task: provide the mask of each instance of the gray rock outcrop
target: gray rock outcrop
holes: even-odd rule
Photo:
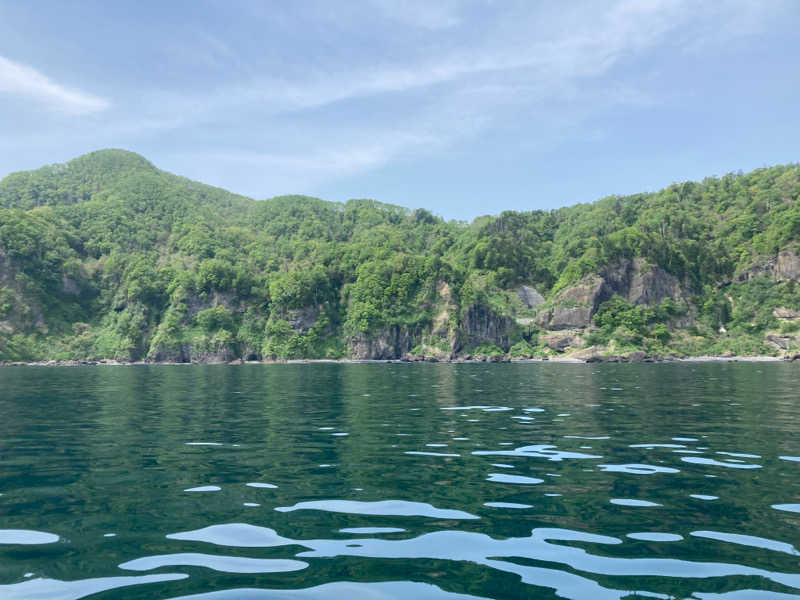
[[[208,347],[194,347],[190,342],[178,342],[153,348],[148,352],[147,362],[217,364],[230,362],[238,358],[233,347],[229,343],[212,341]]]
[[[757,260],[745,269],[739,272],[734,278],[735,281],[748,281],[763,275],[767,275],[771,276],[778,281],[800,281],[800,259],[794,249],[785,249],[779,252],[777,256],[769,257],[763,257]]]
[[[777,259],[774,272],[775,278],[779,281],[800,281],[800,257],[792,250],[784,250],[779,253]]]
[[[185,342],[177,343],[165,345],[160,345],[156,348],[151,348],[147,358],[147,362],[187,363],[191,361],[191,354],[189,344]]]
[[[773,333],[769,333],[765,335],[764,340],[765,344],[770,345],[778,349],[783,350],[787,350],[794,340],[794,338],[790,336],[779,335]]]
[[[594,307],[586,306],[580,307],[554,307],[550,312],[546,324],[547,329],[554,330],[562,330],[588,327],[595,311]]]
[[[310,330],[316,322],[319,316],[319,311],[317,307],[311,306],[291,311],[287,315],[287,320],[291,328],[297,333],[304,334]]]
[[[553,350],[562,351],[574,344],[575,339],[573,335],[566,333],[553,333],[541,337],[540,340],[542,342],[548,347]]]
[[[536,318],[536,323],[545,329],[558,330],[588,327],[594,314],[602,303],[616,294],[635,304],[655,304],[666,298],[681,299],[685,295],[677,278],[658,267],[648,265],[640,259],[623,261],[602,271],[597,275],[588,276],[576,284],[560,292],[553,300],[553,307],[539,313]]]
[[[800,318],[800,310],[793,309],[786,307],[776,307],[772,312],[773,316],[780,319],[791,319]]]
[[[383,330],[369,334],[363,333],[348,340],[349,354],[352,358],[360,360],[386,360],[399,359],[408,353],[415,344],[419,336],[414,334],[405,326],[392,326]]]
[[[454,341],[453,351],[457,352],[466,347],[474,347],[483,344],[493,344],[507,351],[509,347],[509,336],[514,326],[514,322],[509,316],[499,315],[489,307],[483,304],[473,304],[468,309],[460,322],[459,333]]]
[[[544,297],[533,287],[522,285],[517,290],[517,295],[526,307],[533,308],[537,306],[545,301]]]
[[[667,298],[678,299],[683,295],[678,279],[657,266],[648,265],[641,259],[623,261],[602,271],[601,275],[606,285],[605,295],[609,297],[614,294],[620,295],[633,304],[640,305],[649,305],[656,304]]]

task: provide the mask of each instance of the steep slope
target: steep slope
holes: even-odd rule
[[[120,150],[101,150],[67,162],[0,179],[0,360],[101,359],[171,361],[226,361],[235,359],[348,357],[361,358],[572,355],[590,357],[644,352],[650,354],[795,354],[800,344],[800,258],[800,166],[788,165],[669,186],[660,192],[617,197],[551,211],[507,212],[465,223],[446,222],[430,213],[366,200],[333,203],[299,195],[256,201],[161,171],[139,155]]]

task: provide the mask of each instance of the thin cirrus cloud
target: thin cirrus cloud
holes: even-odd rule
[[[270,194],[306,192],[334,177],[348,176],[380,167],[403,156],[419,155],[440,145],[442,141],[433,134],[407,131],[377,131],[371,140],[361,139],[334,140],[316,138],[313,146],[301,151],[297,150],[266,152],[255,150],[233,150],[192,153],[179,152],[165,157],[169,163],[188,163],[189,177],[196,177],[211,184],[222,185],[227,177],[233,172],[239,180],[239,191],[255,197],[263,197],[265,188],[271,190]],[[265,180],[269,182],[269,188],[264,187]]]
[[[372,0],[372,4],[387,18],[410,25],[427,29],[436,30],[448,29],[457,25],[461,22],[458,9],[458,3],[451,0],[439,0],[435,2],[428,0],[408,0],[400,4],[394,0]]]
[[[558,26],[545,19],[546,26],[534,20],[494,24],[498,33],[469,46],[456,43],[445,52],[427,56],[399,56],[383,64],[346,65],[326,64],[326,69],[295,78],[280,76],[227,86],[201,99],[188,96],[159,97],[154,105],[178,114],[190,114],[184,107],[192,105],[192,118],[213,122],[254,106],[265,119],[280,121],[289,113],[310,114],[317,109],[353,101],[378,103],[397,95],[410,100],[391,113],[391,121],[355,119],[341,123],[317,122],[310,133],[295,129],[291,136],[296,145],[278,151],[262,152],[255,143],[248,149],[222,155],[214,151],[207,157],[217,163],[260,165],[262,169],[280,174],[280,180],[315,184],[381,167],[394,161],[439,152],[458,141],[477,136],[518,109],[539,107],[537,116],[528,122],[552,133],[548,123],[557,122],[563,134],[591,116],[592,112],[606,110],[612,105],[643,106],[654,102],[648,92],[618,81],[603,82],[601,77],[626,57],[658,46],[697,15],[680,1],[633,2],[629,0],[616,3],[611,10],[554,17]],[[591,108],[578,101],[585,86],[593,85]],[[541,32],[541,36],[529,35],[532,30]]]
[[[307,111],[350,101],[374,100],[418,92],[420,97],[406,105],[409,114],[416,118],[416,109],[429,100],[423,92],[435,88],[436,104],[449,114],[448,98],[462,105],[465,95],[489,101],[475,108],[475,112],[492,115],[498,107],[505,111],[509,102],[517,104],[531,102],[530,89],[536,91],[534,100],[555,98],[581,81],[602,77],[622,60],[657,47],[698,19],[698,14],[684,3],[669,0],[648,2],[627,0],[615,3],[612,9],[560,17],[549,16],[495,24],[495,30],[479,42],[464,45],[457,42],[447,49],[421,56],[397,56],[392,59],[358,65],[326,63],[316,69],[302,69],[302,76],[277,72],[226,85],[199,97],[179,93],[157,92],[150,97],[152,108],[204,122],[227,118],[234,109],[256,110],[263,115],[278,116],[287,113]],[[472,92],[488,86],[508,91],[506,101],[497,94],[490,96]],[[722,29],[730,14],[719,11],[712,16]],[[721,34],[709,31],[698,31],[691,42],[700,43],[699,36]],[[393,124],[403,115],[392,113]],[[365,127],[359,120],[354,126]]]
[[[78,115],[97,112],[105,110],[111,106],[110,100],[79,90],[63,86],[32,67],[0,56],[0,94],[15,96],[38,101],[52,110],[63,113]]]

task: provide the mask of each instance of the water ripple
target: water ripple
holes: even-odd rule
[[[392,527],[355,527],[353,528],[345,528],[339,529],[339,533],[358,534],[365,534],[363,535],[372,534],[397,533],[405,532],[406,530],[402,528]]]
[[[208,568],[219,572],[236,573],[271,573],[296,571],[308,568],[308,563],[301,561],[285,559],[263,559],[193,553],[178,553],[143,557],[122,563],[119,567],[126,570],[143,571],[151,570],[162,567],[185,566],[196,566]]]
[[[626,537],[637,540],[643,541],[666,542],[674,542],[684,540],[683,536],[676,534],[656,532],[636,532],[627,534]]]
[[[404,454],[409,455],[431,456],[448,457],[460,457],[461,455],[457,453],[446,453],[427,451],[405,451]]]
[[[786,543],[755,536],[731,533],[701,530],[690,532],[692,536],[727,542],[746,546],[755,547],[796,555],[800,554],[791,544]]]
[[[188,578],[187,574],[171,573],[140,576],[107,577],[68,581],[63,581],[54,579],[38,578],[10,585],[0,585],[0,597],[4,600],[78,600],[90,595],[123,587],[145,584],[179,580]]]
[[[612,498],[609,503],[622,506],[637,507],[657,507],[662,506],[661,504],[649,501],[636,499],[632,499]]]
[[[544,480],[537,478],[525,476],[499,473],[490,473],[486,481],[514,484],[524,484],[529,485],[543,483]]]
[[[503,557],[536,560],[562,564],[580,572],[609,576],[650,576],[705,579],[711,577],[756,576],[766,578],[776,583],[800,589],[800,575],[770,571],[737,564],[716,562],[695,562],[687,560],[663,558],[620,558],[593,554],[582,548],[571,545],[567,546],[552,542],[564,541],[597,544],[618,544],[622,541],[613,537],[560,529],[540,528],[532,531],[530,536],[522,538],[495,539],[485,534],[460,531],[437,531],[406,540],[358,539],[356,546],[348,545],[347,541],[333,540],[315,540],[302,542],[313,549],[298,554],[299,557],[321,557],[356,556],[380,558],[413,559],[424,558],[474,562],[523,576],[523,580],[556,589],[559,594],[569,598],[585,598],[589,595],[575,593],[576,586],[586,592],[591,589],[602,593],[599,597],[620,599],[629,593],[602,588],[594,581],[558,570],[542,569],[497,559]],[[566,580],[573,591],[568,594],[563,593]]]
[[[446,519],[478,519],[479,517],[463,511],[457,510],[440,509],[426,503],[395,500],[371,501],[373,502],[346,500],[323,500],[315,501],[300,502],[292,506],[275,507],[275,511],[288,512],[299,510],[317,510],[330,512],[369,515],[394,516],[419,516]]]
[[[728,460],[730,461],[720,461],[715,459],[695,456],[682,456],[681,460],[688,463],[717,466],[740,469],[757,469],[762,468],[762,465],[745,463],[738,461]]]
[[[293,540],[282,537],[273,529],[242,523],[231,523],[229,524],[218,524],[195,530],[170,534],[166,535],[167,539],[204,542],[217,545],[235,547],[273,547],[294,544]]]
[[[494,455],[505,456],[516,456],[534,458],[544,458],[553,461],[561,461],[565,459],[598,459],[603,457],[599,455],[594,455],[576,452],[556,450],[556,446],[550,445],[531,445],[517,448],[513,450],[489,450],[473,451],[472,455],[483,455],[490,456]]]
[[[680,472],[679,469],[643,464],[620,464],[616,465],[612,464],[599,464],[598,467],[605,472],[615,472],[633,474],[640,474],[649,475],[657,473],[676,473]]]
[[[221,487],[214,485],[207,485],[205,486],[200,486],[186,489],[182,490],[185,492],[210,492],[221,491]]]
[[[57,535],[50,533],[32,530],[16,529],[0,529],[0,544],[37,545],[55,543],[61,538]]]
[[[344,581],[324,584],[315,587],[295,590],[279,589],[261,589],[243,588],[211,592],[173,598],[170,600],[350,600],[354,599],[375,600],[412,599],[417,600],[488,600],[478,596],[447,592],[432,584],[405,581],[393,582],[361,583]]]

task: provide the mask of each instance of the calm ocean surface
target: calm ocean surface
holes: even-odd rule
[[[800,593],[800,365],[779,363],[545,364],[312,364],[223,366],[17,367],[0,369],[0,599],[58,599],[371,599],[560,598],[602,600],[633,598],[756,600],[797,598]]]

